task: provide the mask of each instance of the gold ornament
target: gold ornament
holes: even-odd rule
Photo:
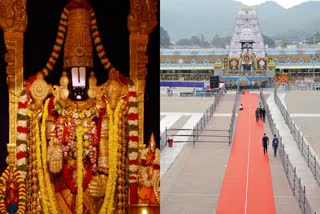
[[[90,182],[88,187],[89,193],[91,196],[96,197],[101,197],[105,195],[106,188],[105,186],[107,177],[103,175],[99,176],[94,176]]]
[[[69,81],[68,77],[66,72],[63,72],[61,77],[60,80],[60,86],[61,84],[59,94],[62,99],[67,99],[69,95],[68,85]]]
[[[113,69],[112,69],[109,74],[109,78],[106,84],[105,83],[106,93],[106,97],[110,105],[111,109],[115,109],[116,106],[121,98],[125,97],[128,93],[128,89],[127,86],[123,85],[120,80],[119,77],[119,73],[117,70]]]
[[[160,203],[160,175],[159,173],[155,179],[153,186],[153,190],[154,190],[157,202]]]
[[[88,81],[89,83],[88,96],[91,98],[95,98],[97,94],[97,80],[94,74],[94,72],[90,72],[90,76]]]
[[[243,53],[242,60],[245,64],[249,64],[251,61],[251,55],[249,53],[245,53],[244,55]]]
[[[34,82],[31,86],[31,94],[32,98],[36,100],[40,100],[43,101],[47,96],[49,90],[48,84],[43,79],[39,79],[35,81]]]
[[[68,68],[77,66],[78,67],[93,67],[93,52],[91,35],[90,30],[90,12],[86,9],[80,8],[76,8],[69,11],[68,19],[68,23],[65,43],[64,50],[64,68]]]
[[[48,151],[47,149],[48,154],[48,158],[49,170],[50,172],[55,174],[59,173],[62,169],[63,157],[62,148],[57,138],[55,137],[51,139],[50,143],[49,141]]]

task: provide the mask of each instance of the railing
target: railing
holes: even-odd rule
[[[312,83],[304,83],[300,84],[290,83],[288,89],[291,90],[313,90],[314,88],[314,84]]]
[[[194,139],[193,139],[195,142],[198,141],[199,137],[201,132],[204,131],[205,127],[208,123],[216,109],[217,106],[220,100],[221,96],[223,96],[224,92],[224,88],[223,88],[217,92],[215,95],[214,103],[210,105],[208,109],[204,112],[202,116],[195,126],[191,129],[189,130],[192,130],[192,136],[194,136]],[[161,134],[160,145],[160,149],[162,150],[167,144],[167,137],[168,135],[167,131],[167,127],[165,131]],[[229,145],[230,143],[230,136],[229,138]],[[229,133],[231,132],[228,129]]]
[[[236,95],[234,104],[232,112],[231,120],[230,125],[230,145],[233,141],[233,139],[235,127],[235,121],[237,109],[237,105],[240,97],[239,94],[240,96],[239,89],[239,84],[238,84],[236,92]]]
[[[216,95],[215,93],[215,98],[214,102],[206,111],[197,123],[193,128],[193,135],[196,136],[195,139],[196,142],[199,138],[200,134],[204,129],[208,123],[216,109],[217,106],[220,100],[220,99],[224,92],[224,89],[220,89]]]
[[[191,129],[174,129],[172,128],[168,129],[166,128],[165,132],[167,138],[171,138],[175,137],[174,143],[179,143],[192,142],[194,146],[196,142],[209,143],[229,143],[230,139],[230,137],[229,130],[216,129],[208,130],[209,129],[203,130],[200,134],[195,128]],[[212,138],[210,140],[206,139],[199,140],[199,136],[200,137]],[[181,138],[181,137],[186,137],[182,139]],[[178,132],[183,132],[181,133]]]
[[[166,138],[167,134],[166,132],[163,132],[160,137],[160,150],[162,150],[167,144],[167,136]]]
[[[290,130],[290,131],[294,137],[295,140],[301,153],[306,161],[308,165],[308,166],[313,174],[315,179],[318,183],[320,186],[320,166],[319,159],[316,154],[315,152],[301,132],[296,125],[285,107],[278,96],[277,91],[277,89],[275,89],[274,98],[277,105]]]
[[[282,137],[281,137],[278,129],[276,128],[275,123],[272,117],[271,116],[269,106],[267,105],[266,104],[262,89],[260,91],[260,96],[263,106],[266,108],[267,116],[272,133],[277,135],[279,138],[279,147],[278,149],[280,158],[286,174],[288,181],[293,193],[297,200],[299,204],[299,206],[302,212],[302,214],[316,214],[316,213],[312,208],[306,196],[305,186],[301,184],[301,178],[297,176],[296,171],[296,169],[291,162],[288,155],[285,151],[285,145],[284,145]]]

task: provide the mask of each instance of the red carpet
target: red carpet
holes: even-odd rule
[[[216,214],[276,214],[272,186],[272,180],[269,163],[269,156],[263,154],[262,139],[264,132],[264,123],[260,120],[256,123],[255,112],[259,102],[258,94],[252,94],[248,92],[241,95],[240,102],[244,107],[243,111],[239,111],[235,133],[234,140],[225,174],[216,212]],[[272,143],[270,142],[268,150],[272,149]],[[272,141],[272,136],[268,136],[271,141]]]

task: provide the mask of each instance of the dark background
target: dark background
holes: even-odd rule
[[[60,18],[62,10],[69,0],[27,0],[28,25],[24,42],[24,77],[25,79],[43,68],[46,64],[51,54],[56,37]],[[123,1],[114,1],[88,0],[93,7],[96,14],[99,31],[106,52],[112,64],[122,73],[128,77],[129,75],[129,34],[127,26],[127,18],[129,14],[130,8],[129,0]],[[159,147],[160,117],[160,96],[160,78],[159,71],[160,67],[159,60],[160,56],[159,49],[159,23],[155,30],[150,34],[149,43],[147,49],[147,54],[149,58],[149,62],[147,66],[148,72],[146,84],[145,101],[145,128],[144,140],[147,145],[152,131],[156,136],[158,148]],[[6,145],[9,141],[8,118],[8,91],[6,83],[5,65],[4,58],[5,48],[3,36],[3,32],[0,32],[0,99],[1,99],[0,112],[0,173],[5,169],[5,157],[7,156]],[[107,79],[107,72],[103,68],[95,53],[95,57],[94,62],[96,75],[98,78],[98,84],[105,82]],[[58,84],[62,68],[62,55],[61,55],[52,73],[47,77],[47,81]]]

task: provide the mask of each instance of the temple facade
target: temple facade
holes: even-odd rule
[[[241,9],[236,17],[236,21],[235,28],[230,44],[228,53],[229,57],[240,57],[240,53],[242,53],[241,42],[242,41],[252,41],[253,43],[252,50],[252,54],[254,54],[258,57],[264,57],[266,56],[265,45],[261,34],[259,28],[259,24],[257,16],[256,11],[251,8],[243,8],[245,9]]]
[[[259,30],[259,25],[257,15],[255,10],[251,8],[242,8],[236,17],[235,30],[231,40],[228,52],[228,57],[224,59],[224,60],[227,65],[224,69],[225,72],[234,74],[235,75],[247,75],[252,76],[261,75],[265,76],[268,69],[268,59],[266,55],[265,46],[262,36]],[[217,75],[221,75],[221,73],[217,71]]]

